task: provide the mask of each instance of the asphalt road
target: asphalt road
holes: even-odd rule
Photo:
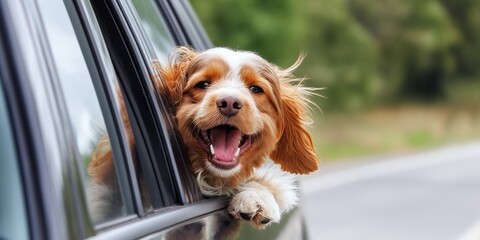
[[[480,141],[426,152],[371,161],[362,161],[361,164],[343,166],[331,169],[327,168],[319,173],[300,179],[303,192],[303,200],[301,207],[305,214],[305,218],[310,238],[314,240],[454,240],[469,240],[480,239]]]

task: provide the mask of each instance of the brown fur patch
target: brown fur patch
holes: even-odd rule
[[[283,82],[281,86],[281,96],[283,108],[281,116],[283,124],[283,132],[281,137],[274,152],[270,155],[275,163],[281,164],[282,170],[297,174],[306,174],[318,170],[318,162],[311,137],[304,125],[304,119],[306,107],[299,89],[296,89],[287,83]]]

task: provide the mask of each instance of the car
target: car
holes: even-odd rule
[[[227,228],[232,219],[226,211],[227,199],[221,197],[209,198],[202,196],[195,178],[189,169],[185,148],[177,132],[168,106],[154,86],[156,74],[152,66],[153,62],[167,63],[168,58],[177,46],[189,46],[198,50],[209,49],[212,45],[188,2],[181,0],[9,0],[0,2],[0,223],[0,239],[222,239],[228,236]],[[89,187],[91,182],[88,170],[91,159],[103,151],[97,147],[100,142],[111,147],[115,164],[115,172],[109,180],[119,189],[117,213],[99,221],[93,221]],[[241,239],[307,239],[301,211],[297,208],[282,218],[281,222],[262,230],[257,230],[244,223],[239,226],[240,232],[233,235]],[[128,136],[134,136],[135,147],[128,144]],[[125,124],[130,124],[133,134],[127,133]],[[126,115],[119,111],[125,103]],[[133,158],[142,159],[134,164]]]

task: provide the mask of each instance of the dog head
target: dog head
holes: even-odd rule
[[[295,80],[291,72],[300,64],[301,59],[291,67],[285,70],[279,68],[253,53],[222,48],[215,48],[201,52],[196,52],[188,48],[179,48],[176,53],[176,59],[168,66],[156,66],[164,83],[160,89],[174,105],[178,128],[187,147],[192,167],[195,172],[202,172],[208,177],[227,185],[234,185],[251,175],[254,168],[261,166],[265,158],[269,157],[276,163],[281,165],[282,170],[298,174],[304,174],[314,171],[319,167],[311,138],[304,126],[307,105],[306,88],[289,84]]]

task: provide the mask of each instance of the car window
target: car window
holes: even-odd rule
[[[2,85],[0,83],[0,169],[0,239],[29,239],[28,223],[27,219],[25,203],[18,160],[15,151],[14,139],[13,138],[12,127],[9,121],[7,107],[3,93]]]
[[[132,0],[133,5],[135,8],[141,20],[142,26],[149,38],[151,43],[153,46],[155,53],[154,59],[149,60],[159,60],[163,64],[167,63],[169,57],[175,48],[176,44],[174,38],[168,28],[166,23],[161,14],[158,7],[158,2],[151,0]]]
[[[39,1],[40,10],[42,14],[45,28],[56,71],[60,85],[60,90],[65,100],[65,106],[76,142],[79,157],[84,175],[88,175],[84,184],[89,201],[88,202],[92,218],[95,223],[100,223],[125,216],[134,213],[129,185],[119,183],[118,176],[122,168],[119,163],[124,162],[117,159],[122,156],[115,151],[109,151],[115,147],[111,145],[110,137],[116,134],[112,121],[113,115],[106,101],[102,98],[104,94],[97,70],[91,67],[93,60],[82,52],[79,41],[67,13],[64,3],[60,0]],[[89,46],[85,44],[81,46]]]

